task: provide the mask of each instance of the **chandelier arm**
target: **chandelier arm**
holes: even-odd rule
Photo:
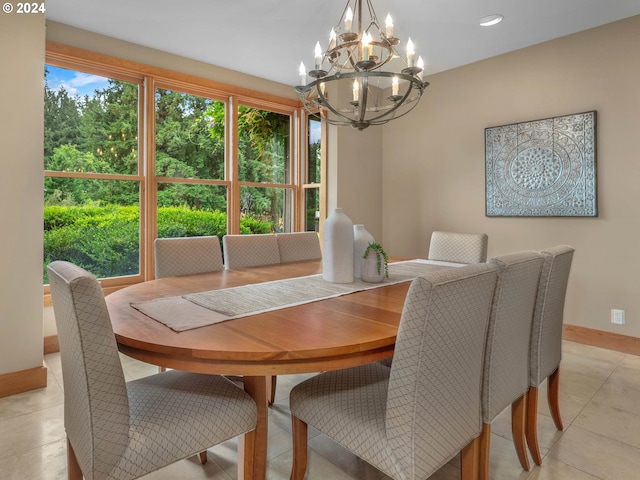
[[[368,86],[369,88],[368,76],[364,76],[362,79],[362,100],[358,106],[358,115],[360,123],[366,122],[365,118],[367,110],[368,94]]]

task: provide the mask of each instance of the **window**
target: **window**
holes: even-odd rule
[[[221,237],[227,233],[273,233],[317,228],[316,216],[320,203],[320,121],[299,122],[304,117],[298,102],[257,93],[253,97],[244,89],[90,53],[48,43],[45,77],[45,265],[56,259],[70,260],[104,279],[103,286],[117,286],[144,280],[153,275],[153,241],[158,237],[214,235]],[[44,284],[48,282],[44,268]]]
[[[142,179],[138,174],[139,152],[138,135],[141,79],[137,82],[99,76],[66,69],[48,66],[45,72],[44,231],[44,283],[48,283],[46,265],[54,260],[65,259],[81,265],[100,277],[140,275],[140,184]]]
[[[320,203],[321,167],[322,163],[321,148],[321,122],[313,118],[308,118],[308,123],[307,130],[308,134],[307,143],[308,148],[305,174],[305,178],[303,186],[304,194],[305,216],[304,229],[307,231],[319,231],[320,209]]]

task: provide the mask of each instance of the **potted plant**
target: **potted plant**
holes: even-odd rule
[[[384,249],[380,244],[374,242],[367,245],[361,260],[361,279],[366,282],[374,283],[378,283],[384,280],[385,277],[388,277],[388,257]]]

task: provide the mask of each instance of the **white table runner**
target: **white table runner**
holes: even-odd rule
[[[179,332],[247,316],[294,306],[365,290],[406,282],[428,272],[450,267],[458,267],[464,264],[424,260],[412,260],[389,264],[389,277],[380,283],[368,283],[360,280],[347,284],[335,284],[323,280],[321,274],[273,281],[205,292],[165,298],[130,304],[133,308]]]

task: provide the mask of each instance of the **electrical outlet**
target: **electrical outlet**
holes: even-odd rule
[[[616,309],[612,309],[611,312],[611,323],[620,325],[624,325],[625,323],[625,312],[624,310]]]

